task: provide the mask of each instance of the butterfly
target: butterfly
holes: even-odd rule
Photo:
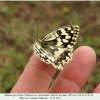
[[[77,38],[79,34],[79,26],[77,25],[69,25],[62,27],[55,30],[51,32],[44,36],[44,38],[42,40],[38,39],[37,38],[33,46],[34,52],[37,57],[42,61],[48,64],[52,64],[55,68],[63,70],[64,65],[68,63],[72,58],[73,52],[73,48],[77,40]]]

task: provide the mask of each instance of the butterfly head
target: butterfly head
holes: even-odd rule
[[[35,45],[41,48],[46,48],[47,47],[47,43],[45,41],[38,39],[36,40],[34,45]]]

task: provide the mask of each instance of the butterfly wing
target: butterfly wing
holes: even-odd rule
[[[55,60],[54,62],[51,62],[53,66],[54,66],[59,69],[63,69],[63,66],[67,63],[72,59],[72,53],[74,44],[75,45],[79,32],[79,27],[76,25],[70,25],[63,27],[56,30],[46,35],[43,39],[44,42],[45,40],[47,47],[48,45],[49,49]]]

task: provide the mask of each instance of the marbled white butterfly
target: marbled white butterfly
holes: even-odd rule
[[[75,25],[68,25],[64,27],[62,27],[49,33],[41,40],[37,39],[34,44],[33,47],[35,53],[38,58],[44,62],[48,64],[51,64],[56,68],[63,70],[64,65],[69,62],[72,58],[72,56],[73,46],[75,45],[79,32],[79,26]]]

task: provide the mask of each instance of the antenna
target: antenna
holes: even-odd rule
[[[36,39],[37,41],[38,39],[38,27],[39,21],[37,24],[37,37],[36,37],[30,33],[26,31],[26,32]]]
[[[38,27],[39,21],[37,24],[37,39],[38,37]]]
[[[32,36],[37,40],[38,40],[37,37],[36,37],[30,33],[26,31],[26,32]]]

